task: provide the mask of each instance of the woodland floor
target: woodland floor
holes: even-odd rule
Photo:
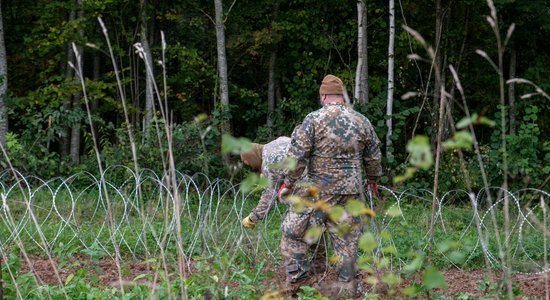
[[[78,256],[60,266],[60,262],[34,257],[29,258],[33,271],[37,276],[39,283],[58,284],[65,281],[69,275],[81,268],[85,268],[88,276],[96,276],[99,285],[110,286],[119,286],[120,282],[119,271],[114,261],[110,259],[103,259],[95,262],[84,256]],[[441,271],[447,280],[448,289],[437,292],[450,296],[462,293],[468,293],[477,298],[488,294],[479,288],[479,282],[487,278],[485,270],[464,271],[458,270]],[[538,275],[529,275],[517,274],[513,276],[514,286],[519,288],[520,292],[519,297],[524,297],[540,299],[545,299],[550,291],[548,287],[550,283],[550,273]],[[142,274],[150,274],[149,278],[154,278],[155,272],[151,264],[136,261],[130,263],[126,261],[122,271],[122,284],[134,285],[133,279]],[[279,287],[279,295],[290,296],[299,290],[297,286],[289,288],[285,282],[285,277],[281,269],[272,266],[274,276],[268,279],[264,279],[262,283],[267,286],[274,285]],[[399,295],[389,294],[388,288],[381,284],[374,286],[369,285],[360,280],[367,274],[359,274],[357,279],[361,282],[359,288],[363,293],[374,292],[383,298],[400,298]],[[301,284],[313,286],[315,283],[328,284],[336,279],[334,272],[329,271],[312,277]],[[31,267],[23,258],[21,272],[26,273],[31,271]],[[232,287],[238,287],[239,283],[229,282],[225,285]],[[408,286],[414,278],[409,278],[401,285]],[[138,284],[144,284],[151,285],[143,278]],[[545,277],[549,284],[545,285]],[[54,266],[57,270],[57,275],[54,270]]]

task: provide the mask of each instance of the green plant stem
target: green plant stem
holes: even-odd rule
[[[441,84],[440,91],[440,97],[439,110],[438,125],[437,142],[436,151],[435,166],[434,183],[432,201],[432,208],[430,224],[429,238],[428,262],[432,263],[432,255],[433,241],[435,222],[435,216],[438,204],[438,199],[437,195],[438,191],[439,166],[440,162],[440,158],[442,150],[441,146],[442,142],[442,132],[445,102],[445,97],[444,88]]]
[[[2,269],[3,261],[1,256],[0,259],[0,300],[2,300],[4,299],[3,294],[4,296],[3,290],[4,292],[3,285],[3,274]]]
[[[493,23],[491,24],[496,38],[498,54],[498,66],[499,86],[501,118],[501,130],[502,164],[503,181],[502,188],[504,192],[504,228],[505,236],[508,237],[510,232],[510,213],[509,208],[510,202],[508,192],[508,166],[506,136],[507,129],[506,122],[506,117],[505,86],[503,60],[504,52],[504,46],[502,43],[500,34],[496,9],[492,0],[487,0],[491,12],[491,16]],[[512,282],[511,277],[511,263],[510,242],[508,238],[504,238],[504,253],[498,253],[504,263],[505,282],[507,293],[509,299],[514,299]]]

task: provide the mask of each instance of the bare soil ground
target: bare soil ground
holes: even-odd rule
[[[64,262],[61,266],[59,261],[55,261],[39,258],[30,258],[30,264],[23,260],[21,272],[26,273],[32,271],[36,276],[39,283],[44,284],[63,284],[69,275],[82,268],[86,269],[87,275],[97,277],[97,284],[107,286],[118,286],[122,284],[150,284],[157,274],[153,265],[139,261],[131,262],[125,261],[119,276],[119,269],[111,259],[105,259],[95,262],[84,256],[78,256]],[[450,270],[442,272],[446,279],[449,288],[438,292],[442,294],[451,296],[461,293],[468,293],[476,297],[486,296],[488,291],[481,291],[479,282],[487,279],[485,271],[481,270],[469,271]],[[537,275],[528,275],[516,274],[513,278],[514,285],[518,287],[521,292],[520,296],[545,300],[550,293],[550,273]],[[299,289],[300,285],[288,286],[285,282],[285,277],[281,269],[276,267],[271,267],[274,277],[264,280],[263,284],[279,286],[279,291],[275,294],[293,297]],[[391,294],[387,287],[382,284],[374,286],[365,283],[366,274],[359,274],[359,290],[363,293],[376,293],[385,298],[399,297],[399,295]],[[324,273],[317,274],[306,280],[301,285],[327,285],[336,280],[334,272],[329,271]],[[135,278],[143,274],[149,274],[148,278],[140,280],[140,283],[133,282]],[[410,278],[401,284],[406,287],[416,278]],[[228,283],[229,286],[237,287],[239,283]]]

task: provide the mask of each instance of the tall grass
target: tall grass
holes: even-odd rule
[[[485,51],[481,50],[475,51],[481,56],[486,59],[497,75],[499,80],[498,93],[499,91],[501,144],[502,160],[500,165],[503,176],[501,188],[496,190],[496,203],[488,183],[486,170],[474,128],[474,124],[458,74],[453,65],[449,66],[454,82],[452,88],[459,90],[463,110],[466,119],[471,120],[467,125],[467,129],[472,139],[472,143],[477,159],[483,183],[485,197],[493,232],[484,231],[484,217],[477,214],[480,210],[479,201],[475,201],[471,181],[462,150],[458,149],[460,168],[463,175],[474,216],[474,222],[480,242],[485,254],[484,260],[488,274],[492,274],[492,266],[494,266],[495,257],[490,255],[489,240],[494,238],[498,260],[501,270],[504,275],[501,282],[505,288],[507,297],[513,298],[512,274],[514,269],[511,251],[515,250],[511,243],[511,233],[519,220],[512,220],[511,209],[516,208],[520,211],[519,204],[510,200],[511,194],[508,190],[508,157],[506,140],[507,130],[506,114],[505,85],[503,59],[506,48],[515,28],[514,23],[509,27],[505,37],[501,36],[497,12],[492,0],[487,0],[489,11],[487,21],[494,34],[497,52],[497,64],[493,61]],[[441,76],[438,72],[439,68],[436,64],[435,51],[418,32],[404,25],[405,30],[425,48],[429,59],[424,59],[416,54],[409,55],[412,59],[430,62],[435,72],[435,81],[439,83],[434,86],[441,86],[437,137],[432,209],[431,228],[429,232],[429,255],[431,258],[431,245],[435,221],[435,212],[438,208],[437,206],[439,167],[440,156],[443,152],[441,134],[447,101],[453,94],[446,91]],[[529,81],[521,79],[510,79],[506,83],[527,83],[535,87],[536,93],[548,98],[547,94]],[[502,204],[502,218],[497,217],[495,207]],[[457,134],[453,123],[451,127],[453,135]],[[513,203],[516,207],[511,206]]]
[[[0,193],[2,197],[0,236],[0,252],[10,286],[14,288],[16,297],[23,300],[27,294],[18,280],[18,269],[7,263],[12,253],[19,253],[33,273],[33,256],[46,257],[55,273],[55,279],[66,299],[70,298],[65,288],[66,279],[59,272],[55,261],[60,256],[79,253],[114,261],[118,278],[116,288],[122,298],[126,295],[128,282],[124,275],[126,265],[133,260],[155,262],[156,271],[147,284],[150,299],[161,292],[169,299],[191,298],[196,291],[188,290],[193,284],[191,278],[201,260],[213,261],[223,257],[222,265],[233,267],[238,264],[260,265],[279,262],[280,224],[285,207],[279,206],[257,230],[249,231],[242,229],[240,221],[257,201],[256,194],[241,191],[240,185],[225,180],[208,178],[208,165],[204,170],[207,174],[186,175],[176,171],[173,146],[173,123],[167,101],[166,46],[163,33],[160,65],[162,69],[162,88],[153,79],[153,65],[138,43],[134,46],[144,61],[147,76],[152,79],[161,123],[156,117],[154,125],[159,145],[166,139],[167,148],[161,150],[162,175],[141,168],[138,161],[137,148],[119,68],[112,49],[107,28],[100,17],[99,22],[104,34],[117,83],[117,91],[122,105],[133,162],[133,167],[104,165],[95,130],[91,131],[99,173],[98,177],[85,173],[76,174],[66,179],[60,178],[48,180],[24,176],[12,167],[0,174]],[[505,113],[501,112],[503,183],[501,187],[490,187],[473,121],[467,125],[481,173],[484,188],[477,193],[473,190],[463,153],[459,148],[460,167],[466,181],[466,191],[439,191],[439,161],[443,154],[441,131],[446,105],[450,95],[440,83],[439,129],[437,142],[434,184],[433,190],[412,190],[396,191],[381,187],[387,211],[397,208],[404,214],[382,214],[373,221],[373,229],[380,245],[396,247],[395,253],[383,253],[391,262],[391,270],[400,270],[411,262],[410,251],[428,252],[432,263],[442,268],[450,267],[465,269],[475,268],[483,263],[488,274],[500,269],[505,276],[503,281],[508,297],[513,298],[511,272],[542,273],[550,271],[547,262],[547,191],[532,189],[509,192],[507,182],[506,128]],[[499,77],[499,92],[501,96],[501,107],[504,111],[504,84],[502,56],[513,29],[512,25],[503,42],[500,37],[495,7],[489,0],[490,15],[488,21],[496,36],[499,64],[494,63],[483,50],[478,51],[494,68]],[[80,80],[90,127],[93,123],[85,81],[81,55],[73,44],[77,64],[72,66]],[[455,87],[459,91],[465,118],[472,119],[459,75],[453,66],[449,66]],[[407,31],[426,48],[431,63],[435,61],[434,51],[417,32],[407,27]],[[224,268],[213,284],[223,284],[232,279],[230,268]],[[548,95],[531,82],[521,79],[511,79],[507,83],[524,83],[534,86],[537,92],[549,99]],[[540,199],[539,207],[521,207],[526,200]],[[32,276],[36,287],[43,284],[38,277]],[[382,241],[384,231],[391,232],[391,237]],[[9,164],[9,158],[3,146],[1,151]],[[441,74],[436,72],[435,80],[442,82]],[[431,214],[427,214],[423,207],[432,207]],[[259,279],[260,267],[253,280]],[[205,276],[205,284],[211,283]]]
[[[131,280],[124,275],[127,265],[137,261],[153,261],[158,268],[148,283],[152,297],[161,291],[173,298],[181,297],[181,285],[189,286],[190,282],[177,280],[173,275],[181,276],[178,262],[180,237],[184,245],[183,254],[186,258],[186,278],[201,271],[196,269],[196,264],[205,259],[209,261],[225,256],[225,264],[233,270],[247,266],[276,264],[280,259],[278,248],[280,236],[279,227],[285,208],[279,205],[257,229],[251,231],[241,228],[240,221],[256,203],[257,195],[242,192],[239,185],[223,180],[210,180],[202,175],[190,176],[177,173],[178,188],[182,196],[182,207],[179,218],[174,213],[173,200],[165,195],[171,192],[170,185],[163,180],[163,175],[144,170],[136,175],[129,167],[111,166],[97,178],[89,174],[76,174],[70,178],[41,181],[21,176],[20,182],[14,182],[7,171],[0,174],[1,192],[4,202],[0,230],[0,248],[4,262],[9,260],[10,253],[20,253],[28,256],[29,266],[36,257],[52,258],[52,263],[64,255],[83,255],[119,263],[117,273],[125,289]],[[434,251],[433,262],[439,268],[477,269],[486,256],[492,269],[503,268],[496,241],[493,236],[491,214],[494,213],[498,226],[504,226],[503,199],[488,209],[481,209],[488,200],[483,190],[473,197],[479,211],[471,211],[467,203],[470,196],[467,191],[448,191],[437,198],[436,224],[433,228]],[[427,251],[431,220],[431,214],[424,209],[431,201],[434,192],[426,190],[393,191],[382,187],[381,194],[387,198],[385,212],[396,206],[404,213],[398,216],[383,213],[374,219],[377,237],[384,237],[383,231],[391,233],[391,239],[379,241],[385,246],[394,246],[397,252],[385,255],[391,262],[391,270],[398,271],[411,262],[410,251]],[[522,190],[511,194],[513,225],[509,236],[502,235],[500,239],[508,239],[512,252],[511,259],[514,269],[530,274],[549,271],[546,264],[546,246],[541,237],[541,229],[529,217],[542,218],[544,213],[538,206],[527,211],[519,205],[532,197],[549,200],[550,194],[539,190]],[[5,264],[4,269],[11,275],[8,285],[19,287],[17,269]],[[220,281],[207,283],[215,286],[231,279],[232,275],[227,268],[217,274]],[[180,292],[168,291],[163,282],[171,282],[180,288]],[[128,179],[120,183],[117,169],[128,173]],[[177,238],[177,222],[181,222],[182,236]],[[105,204],[105,187],[111,201],[110,207]],[[66,277],[60,276],[56,281],[63,288]],[[482,237],[491,234],[486,246],[482,246]],[[475,221],[479,220],[482,233],[480,238]],[[187,290],[188,296],[197,294],[196,290]],[[21,291],[18,298],[25,298],[25,291]],[[22,200],[22,190],[29,200]],[[136,198],[136,190],[140,190],[140,198]],[[450,243],[454,245],[451,252],[448,248]],[[37,278],[36,285],[42,284]]]

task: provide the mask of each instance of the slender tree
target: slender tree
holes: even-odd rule
[[[358,38],[357,42],[358,46],[358,60],[356,70],[355,82],[354,97],[358,103],[368,103],[369,99],[368,96],[369,92],[368,77],[368,52],[367,47],[368,43],[367,32],[367,13],[366,0],[359,0],[357,4],[358,32]]]
[[[75,54],[72,47],[70,43],[67,46],[67,57],[66,66],[64,66],[65,72],[65,80],[68,82],[74,80],[74,69],[69,65],[76,65]],[[70,152],[70,144],[71,128],[67,126],[62,129],[62,133],[59,140],[59,149],[61,157],[67,156]],[[63,102],[62,106],[64,114],[68,112],[71,108],[72,101],[72,97],[68,96]],[[69,22],[73,22],[76,18],[76,9],[71,9],[68,19]]]
[[[269,134],[271,139],[273,134],[272,130],[273,124],[273,116],[275,109],[275,90],[276,82],[275,71],[277,59],[277,48],[274,44],[272,50],[271,50],[269,63],[268,76],[268,104],[267,121],[267,125],[269,129]],[[276,0],[273,5],[273,22],[277,20],[279,8],[279,2],[280,1]]]
[[[217,49],[218,65],[218,69],[220,100],[223,109],[228,109],[229,103],[228,86],[227,63],[225,43],[225,34],[223,16],[223,9],[222,0],[214,0],[215,4],[215,23],[216,31]],[[229,124],[225,123],[226,124],[222,124],[222,130],[228,132],[229,130]]]
[[[433,66],[435,74],[442,74],[441,51],[440,52],[441,47],[440,42],[441,42],[443,22],[443,13],[441,0],[436,0],[436,13],[435,36],[435,40],[434,44],[435,48],[435,55],[433,59]],[[439,118],[438,114],[440,101],[441,91],[441,87],[443,79],[444,78],[440,78],[440,80],[434,80],[434,84],[432,108],[432,126],[433,130],[432,131],[431,141],[434,149],[435,149],[437,142],[437,133],[439,131],[434,129],[438,128]]]
[[[394,82],[394,51],[395,29],[395,11],[394,0],[389,0],[389,35],[388,58],[388,84],[387,99],[386,122],[387,127],[386,144],[386,156],[389,160],[393,157],[392,150],[392,140],[393,126],[392,122],[393,106]]]
[[[0,2],[0,146],[5,148],[6,144],[6,135],[8,130],[8,126],[7,105],[5,100],[7,92],[7,56],[5,47],[4,36],[4,31],[2,13],[1,0]],[[3,262],[0,256],[0,299],[4,299],[3,296],[3,283],[2,264]]]
[[[141,34],[140,39],[143,50],[145,57],[144,61],[151,67],[150,72],[146,72],[145,77],[145,110],[143,118],[143,129],[142,127],[143,135],[142,142],[145,142],[147,139],[147,133],[149,130],[150,123],[153,116],[154,106],[153,83],[153,67],[152,56],[149,43],[148,36],[148,27],[147,4],[147,0],[140,0],[141,20]]]
[[[508,86],[508,94],[510,110],[509,113],[509,126],[510,134],[516,134],[516,125],[515,123],[516,117],[514,109],[515,103],[515,83],[511,82]],[[509,79],[512,79],[516,77],[516,51],[512,47],[510,56],[509,73]]]
[[[8,130],[8,120],[6,99],[8,79],[7,68],[7,57],[4,39],[4,31],[2,14],[1,9],[1,0],[0,2],[0,144],[4,147],[6,142],[5,138]]]
[[[77,120],[76,123],[71,126],[70,152],[71,161],[76,165],[80,162],[81,134],[81,124],[80,120]],[[81,107],[82,94],[78,93],[72,97],[72,108],[78,111]],[[77,0],[78,11],[77,16],[80,20],[83,18],[83,11],[82,7],[83,3],[82,0]],[[84,47],[80,46],[75,47],[82,57],[83,55],[83,48]],[[80,39],[84,37],[84,30],[81,28],[79,32]],[[80,76],[75,76],[76,82],[80,83]]]

